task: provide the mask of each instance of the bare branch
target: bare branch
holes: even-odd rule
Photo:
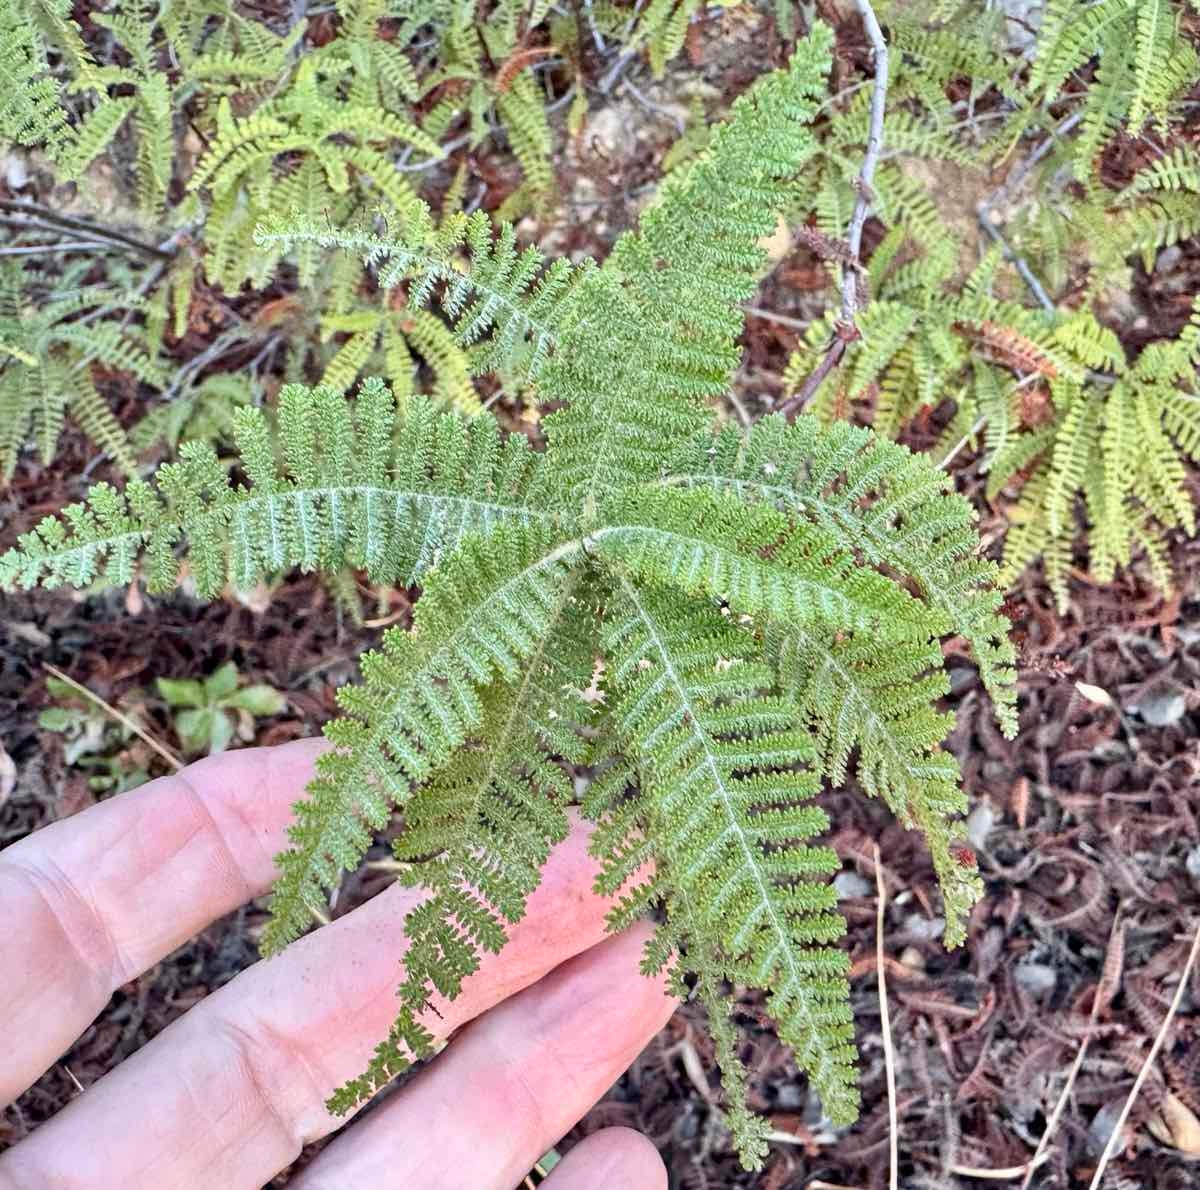
[[[777,409],[791,421],[805,408],[823,381],[838,364],[845,352],[846,340],[836,335],[820,362],[809,375],[799,390]]]
[[[102,240],[71,240],[55,243],[0,247],[0,257],[35,256],[61,252],[93,252],[113,249],[112,242]]]
[[[173,253],[124,233],[88,220],[62,214],[40,204],[0,199],[0,211],[31,220],[33,224],[51,224],[62,230],[94,239],[102,239],[131,249],[155,260],[168,261],[172,258]]]
[[[993,209],[997,203],[1007,199],[1040,161],[1079,123],[1083,113],[1076,113],[1061,122],[1005,180],[1002,185],[977,207],[978,225],[1001,250],[1005,260],[1012,264],[1043,310],[1053,313],[1057,307],[1026,260],[1010,246],[993,217]]]
[[[1065,119],[1055,128],[1051,130],[1047,136],[1029,156],[1009,174],[1001,185],[982,204],[983,211],[988,211],[1001,201],[1005,201],[1030,172],[1061,140],[1069,132],[1080,122],[1083,112],[1078,112]]]
[[[946,470],[953,461],[965,447],[983,428],[987,422],[986,416],[980,416],[966,433],[958,441],[936,466],[937,470]]]
[[[842,321],[848,326],[853,325],[857,309],[856,268],[860,261],[862,235],[873,197],[873,182],[883,143],[883,130],[888,84],[889,59],[887,45],[873,9],[869,0],[856,0],[856,5],[875,54],[875,74],[866,149],[856,186],[857,196],[847,239],[853,264],[842,266]]]
[[[1034,167],[1069,132],[1080,122],[1083,113],[1076,113],[1063,120],[1011,174],[997,190],[976,208],[979,226],[1000,248],[1005,260],[1013,266],[1042,309],[1048,313],[1055,313],[1057,306],[1025,258],[1013,249],[992,217],[993,209],[997,203],[1008,198]],[[1111,373],[1088,368],[1085,374],[1091,382],[1102,385],[1112,385],[1117,378]]]
[[[1056,304],[1050,297],[1024,257],[1015,252],[992,220],[991,213],[986,204],[981,204],[977,211],[979,227],[1000,247],[1005,260],[1012,264],[1043,310],[1052,313],[1056,310]]]
[[[854,0],[874,51],[875,67],[869,126],[865,153],[855,185],[857,195],[847,238],[848,255],[841,268],[842,303],[837,334],[823,358],[799,390],[777,409],[791,421],[804,409],[822,382],[843,358],[848,343],[858,337],[856,316],[860,307],[859,292],[862,271],[861,256],[862,233],[874,198],[873,183],[883,144],[883,128],[887,97],[889,62],[887,45],[870,0]]]
[[[637,46],[629,46],[621,53],[617,57],[613,63],[596,85],[596,89],[603,95],[609,94],[629,63],[639,51]]]

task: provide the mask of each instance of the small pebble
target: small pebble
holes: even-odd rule
[[[13,153],[4,158],[4,174],[6,185],[10,191],[18,191],[24,188],[29,182],[29,171],[24,155],[17,153]]]
[[[979,803],[971,812],[966,821],[966,831],[969,842],[977,850],[983,849],[996,821],[996,814],[989,801],[985,800]]]
[[[1162,250],[1157,257],[1156,270],[1169,271],[1175,268],[1179,263],[1182,257],[1182,249],[1177,245],[1170,245]]]
[[[839,899],[861,898],[872,894],[874,886],[857,872],[853,870],[839,872],[833,881],[833,886],[838,895]]]
[[[1057,972],[1048,964],[1030,961],[1016,964],[1014,971],[1015,977],[1019,985],[1032,996],[1041,997],[1053,991],[1057,982]]]
[[[919,940],[931,941],[942,936],[945,928],[945,918],[937,917],[931,919],[921,914],[912,914],[905,920],[904,927],[905,932]]]
[[[1185,867],[1189,875],[1194,880],[1200,882],[1200,845],[1191,849],[1187,854],[1185,858]]]
[[[784,1083],[778,1086],[776,1094],[776,1104],[780,1109],[792,1111],[799,1110],[804,1104],[806,1100],[806,1095],[801,1093],[800,1087],[792,1083]]]
[[[1182,693],[1174,689],[1158,687],[1148,690],[1136,704],[1127,708],[1130,713],[1136,712],[1145,723],[1154,727],[1165,727],[1173,725],[1181,719],[1186,710],[1186,700]]]
[[[1115,1099],[1101,1107],[1092,1120],[1088,1128],[1089,1137],[1096,1152],[1101,1152],[1109,1140],[1123,1107],[1124,1096]]]

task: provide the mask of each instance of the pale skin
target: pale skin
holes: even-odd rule
[[[240,975],[205,999],[0,1159],[0,1190],[199,1190],[257,1190],[295,1159],[304,1144],[342,1130],[291,1184],[301,1190],[373,1187],[412,1190],[510,1190],[607,1089],[669,1017],[675,1005],[662,982],[636,971],[644,930],[605,938],[606,901],[590,891],[597,868],[586,852],[586,829],[579,825],[554,852],[527,912],[500,956],[490,956],[454,1002],[439,1001],[425,1024],[438,1039],[456,1034],[445,1052],[356,1124],[328,1114],[323,1101],[336,1086],[360,1073],[394,1015],[405,915],[420,893],[396,887]],[[110,995],[214,920],[269,889],[293,803],[311,774],[320,743],[304,741],[271,749],[249,749],[208,759],[37,832],[0,853],[0,1106],[15,1099],[64,1053],[106,1005]],[[597,1132],[571,1151],[543,1185],[553,1190],[662,1190],[666,1171],[650,1141],[625,1128]]]

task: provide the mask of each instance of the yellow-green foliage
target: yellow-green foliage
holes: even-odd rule
[[[1089,569],[1096,581],[1111,581],[1116,567],[1127,565],[1143,550],[1157,584],[1168,589],[1173,580],[1163,546],[1163,529],[1176,528],[1195,534],[1196,512],[1187,477],[1187,462],[1200,462],[1200,391],[1196,371],[1200,363],[1200,300],[1189,326],[1177,340],[1152,343],[1134,361],[1127,360],[1114,335],[1085,315],[1064,321],[1055,336],[1079,361],[1108,369],[1079,381],[1063,376],[1051,380],[1052,419],[1036,429],[1021,429],[1011,421],[996,433],[1012,439],[988,453],[988,496],[995,497],[1012,484],[1019,491],[1005,545],[1003,576],[1011,582],[1030,561],[1040,558],[1061,607],[1069,600],[1066,579],[1081,519],[1088,527]]]
[[[1194,85],[1200,70],[1200,58],[1193,43],[1180,33],[1186,5],[1180,0],[1050,0],[1042,16],[1028,86],[1033,97],[1044,105],[1062,98],[1067,80],[1090,63],[1095,63],[1095,84],[1079,94],[1083,133],[1081,157],[1089,164],[1098,149],[1123,127],[1136,135],[1150,119],[1165,127],[1173,102]]]
[[[1120,298],[1133,284],[1133,264],[1138,261],[1149,272],[1159,251],[1200,235],[1200,151],[1184,141],[1149,160],[1125,185],[1103,185],[1095,175],[1096,159],[1085,168],[1082,192],[1075,172],[1086,159],[1079,151],[1075,137],[1068,137],[1049,153],[1027,185],[1039,200],[1025,204],[1012,222],[1012,240],[1052,290],[1065,289],[1068,283],[1083,280],[1085,299],[1105,302]]]
[[[656,77],[661,77],[667,64],[683,47],[690,21],[701,12],[704,6],[701,0],[654,0],[634,6],[614,3],[609,0],[600,0],[592,6],[592,21],[598,32],[625,45],[628,53],[644,48]]]
[[[138,277],[145,318],[141,378],[164,373],[155,357],[186,335],[193,290],[237,292],[284,278],[330,299],[304,325],[338,346],[314,362],[315,343],[288,343],[286,355],[300,370],[347,388],[367,365],[392,379],[399,394],[426,389],[463,410],[479,408],[468,357],[438,314],[370,301],[356,277],[329,285],[319,273],[320,249],[298,242],[286,250],[254,241],[255,227],[277,214],[332,227],[364,225],[380,213],[395,227],[416,216],[419,188],[443,157],[442,144],[475,149],[492,136],[515,158],[524,180],[504,205],[510,215],[547,204],[555,194],[551,127],[537,65],[566,34],[544,4],[505,0],[432,0],[400,9],[384,0],[339,0],[333,22],[264,20],[221,0],[117,0],[89,11],[86,33],[73,19],[67,0],[13,0],[0,7],[0,70],[8,84],[0,104],[0,136],[15,145],[46,152],[60,181],[77,183],[84,208],[93,193],[106,195],[98,218],[153,244],[180,245],[171,264]],[[8,371],[3,470],[10,474],[23,436],[33,431],[46,454],[66,408],[73,408],[126,467],[132,466],[128,445],[95,396],[85,367],[59,372],[63,351],[57,346],[36,374],[55,394],[38,398],[19,388],[15,363]],[[236,400],[218,375],[198,379],[185,370],[167,389],[172,408],[156,407],[133,435],[140,446],[186,434],[226,438]],[[27,267],[24,309],[57,284],[57,258],[51,254]],[[455,214],[466,196],[463,169],[446,195],[446,215]],[[234,346],[250,337],[234,328],[211,345]]]
[[[184,104],[205,105],[196,92],[218,93],[249,81],[274,80],[284,71],[286,55],[304,30],[298,26],[291,38],[276,38],[265,29],[232,13],[227,7],[197,0],[164,9],[143,0],[120,0],[111,10],[90,12],[90,23],[110,35],[124,65],[98,61],[65,6],[48,0],[11,0],[8,10],[26,30],[39,30],[34,40],[41,55],[51,48],[64,56],[67,65],[60,86],[72,102],[59,110],[67,131],[44,139],[65,180],[80,181],[96,160],[106,155],[129,182],[134,197],[145,218],[161,218],[178,158],[180,139],[186,125]]]
[[[48,148],[64,181],[81,181],[98,160],[112,162],[145,220],[185,222],[204,244],[208,279],[233,292],[247,281],[262,285],[281,263],[252,244],[253,227],[269,214],[295,210],[342,224],[383,206],[402,216],[414,200],[422,162],[440,157],[442,140],[476,147],[497,131],[521,166],[525,181],[508,205],[513,213],[549,202],[554,189],[546,95],[535,71],[541,52],[530,54],[530,32],[547,22],[548,6],[511,1],[437,0],[407,8],[402,17],[384,0],[340,0],[334,37],[319,45],[305,44],[313,26],[302,18],[281,32],[213,0],[185,0],[165,6],[142,0],[119,0],[109,9],[89,13],[90,24],[111,40],[101,62],[91,33],[85,39],[63,0],[11,0],[0,19],[0,63],[13,84],[0,107],[0,133],[18,144]],[[312,260],[298,260],[304,285],[313,281]]]
[[[1050,0],[1034,12],[1035,28],[1027,46],[1015,37],[1020,27],[998,6],[884,2],[877,6],[890,31],[892,44],[902,52],[905,71],[895,99],[913,98],[948,121],[952,119],[947,83],[970,83],[973,99],[984,99],[990,87],[1006,101],[998,113],[987,109],[968,121],[976,144],[995,135],[995,151],[1006,157],[1023,134],[1069,121],[1076,134],[1062,145],[1079,182],[1097,179],[1100,154],[1120,132],[1137,135],[1152,125],[1161,131],[1184,114],[1180,102],[1200,75],[1200,58],[1194,38],[1186,30],[1192,0]],[[1005,118],[997,128],[997,114]]]
[[[332,210],[348,216],[366,201],[385,204],[403,216],[417,200],[414,191],[390,161],[388,149],[406,144],[436,158],[439,146],[414,125],[381,108],[328,99],[323,92],[318,62],[302,61],[284,95],[267,100],[246,117],[238,119],[225,98],[217,106],[215,135],[190,180],[189,191],[206,196],[211,203],[210,232],[206,272],[226,289],[236,289],[246,277],[262,284],[278,265],[278,257],[254,249],[253,226],[276,211],[295,210],[311,218]],[[312,284],[314,261],[300,260],[300,284]],[[276,163],[286,156],[290,164],[277,170]],[[353,187],[358,189],[349,205]]]
[[[873,424],[882,434],[895,435],[918,414],[934,410],[949,396],[958,401],[959,415],[947,433],[947,446],[953,445],[956,430],[972,424],[978,415],[977,382],[990,391],[991,360],[1023,365],[1034,372],[1054,370],[1081,376],[1084,369],[1055,341],[1053,317],[991,294],[1000,268],[1010,293],[1019,293],[1019,283],[993,248],[965,280],[958,277],[958,244],[942,235],[926,245],[912,242],[899,227],[890,232],[873,255],[866,277],[874,298],[858,318],[861,337],[848,347],[844,367],[818,388],[812,408],[826,418],[846,413],[853,403],[864,402],[873,410]],[[786,377],[789,387],[798,385],[816,363],[834,332],[833,315],[812,323],[802,347],[791,359]]]
[[[5,81],[4,93],[0,97],[0,142],[31,147],[43,146],[54,155],[61,153],[70,131],[58,82],[51,74],[42,41],[13,4],[0,8],[0,78]]]
[[[1195,460],[1200,414],[1196,320],[1178,339],[1155,342],[1129,361],[1115,334],[1086,310],[1039,310],[990,295],[994,288],[1020,295],[1020,282],[993,248],[965,280],[957,281],[951,261],[957,246],[914,248],[897,230],[886,238],[870,263],[869,278],[877,297],[858,318],[863,337],[848,346],[843,366],[817,389],[812,409],[824,418],[846,416],[858,408],[871,411],[876,429],[892,435],[951,400],[952,415],[935,451],[942,456],[980,449],[991,500],[1015,484],[1021,496],[1007,512],[1010,525],[1004,548],[1003,581],[1014,583],[1024,567],[1040,558],[1059,603],[1065,606],[1074,543],[1081,527],[1087,526],[1093,575],[1103,582],[1144,551],[1155,583],[1168,588],[1172,581],[1163,546],[1164,529],[1195,530],[1195,516],[1185,476],[1185,459]],[[789,366],[788,382],[797,386],[815,365],[835,330],[829,318],[815,322]]]
[[[478,411],[481,402],[472,381],[469,355],[443,320],[425,309],[408,309],[392,295],[374,294],[345,311],[332,311],[321,319],[323,337],[342,336],[342,341],[326,363],[320,383],[348,393],[364,373],[380,375],[390,381],[397,396],[403,399],[415,392],[417,367],[422,363],[432,374],[432,394],[439,402],[466,412]]]
[[[843,361],[814,394],[811,408],[824,418],[863,416],[882,433],[899,436],[920,416],[951,414],[935,452],[945,458],[980,450],[991,497],[1018,491],[1004,550],[1006,582],[1039,557],[1061,603],[1079,529],[1087,528],[1092,571],[1100,580],[1143,555],[1156,583],[1169,585],[1164,530],[1195,527],[1183,469],[1194,447],[1190,400],[1196,390],[1193,333],[1153,344],[1130,360],[1112,331],[1110,311],[1126,303],[1137,261],[1150,271],[1160,251],[1200,234],[1200,155],[1187,141],[1170,145],[1127,180],[1103,165],[1112,138],[1152,127],[1161,134],[1187,114],[1176,101],[1200,76],[1200,62],[1176,0],[1056,0],[1048,5],[1027,60],[1004,52],[1012,32],[1000,13],[950,5],[880,5],[892,48],[892,82],[884,128],[885,159],[874,187],[873,211],[888,232],[870,256],[861,287],[865,301]],[[830,115],[824,170],[798,182],[799,206],[817,230],[804,236],[837,276],[866,126],[867,90],[859,89]],[[1001,162],[1012,177],[979,218],[1009,220],[997,244],[979,226],[975,262],[966,262],[961,202],[954,191],[940,197],[887,163],[894,154],[940,159],[969,169]],[[795,392],[816,367],[836,333],[836,298],[829,314],[811,324],[786,369],[785,386]],[[994,188],[980,172],[976,194]],[[962,84],[971,86],[963,117]],[[942,208],[957,218],[948,229]]]
[[[40,292],[13,260],[0,261],[0,483],[9,483],[24,447],[34,444],[43,462],[50,462],[68,412],[100,450],[105,451],[130,475],[134,465],[126,435],[93,381],[92,364],[129,373],[148,384],[164,384],[163,372],[147,353],[136,328],[126,324],[138,302],[127,294],[99,286],[75,285],[71,271],[62,277],[58,292]]]

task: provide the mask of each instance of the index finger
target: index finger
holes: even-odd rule
[[[344,1123],[325,1106],[330,1091],[364,1071],[373,1048],[396,1018],[396,989],[407,944],[405,921],[423,893],[395,884],[372,900],[294,944],[272,961],[255,964],[193,1008],[0,1159],[0,1187],[152,1187],[156,1190],[259,1187],[297,1158],[303,1146]],[[596,867],[588,852],[588,831],[580,826],[552,850],[524,916],[508,930],[508,942],[500,953],[483,955],[479,969],[452,1000],[439,995],[420,1019],[435,1046],[459,1027],[542,978],[551,969],[602,940],[612,900],[592,893]],[[665,1006],[661,992],[628,961],[622,966],[650,1005]],[[657,1010],[636,1014],[637,1042],[626,1062],[646,1039],[640,1028]],[[617,1032],[605,1018],[593,1028]],[[424,1184],[399,1177],[398,1185]]]
[[[325,742],[315,738],[273,748],[246,749],[214,756],[43,829],[0,852],[0,904],[4,909],[5,928],[0,934],[0,1051],[8,1056],[0,1068],[0,1106],[16,1097],[51,1065],[102,1009],[115,989],[141,973],[215,919],[266,891],[275,875],[274,855],[285,845],[292,804],[302,793]]]

